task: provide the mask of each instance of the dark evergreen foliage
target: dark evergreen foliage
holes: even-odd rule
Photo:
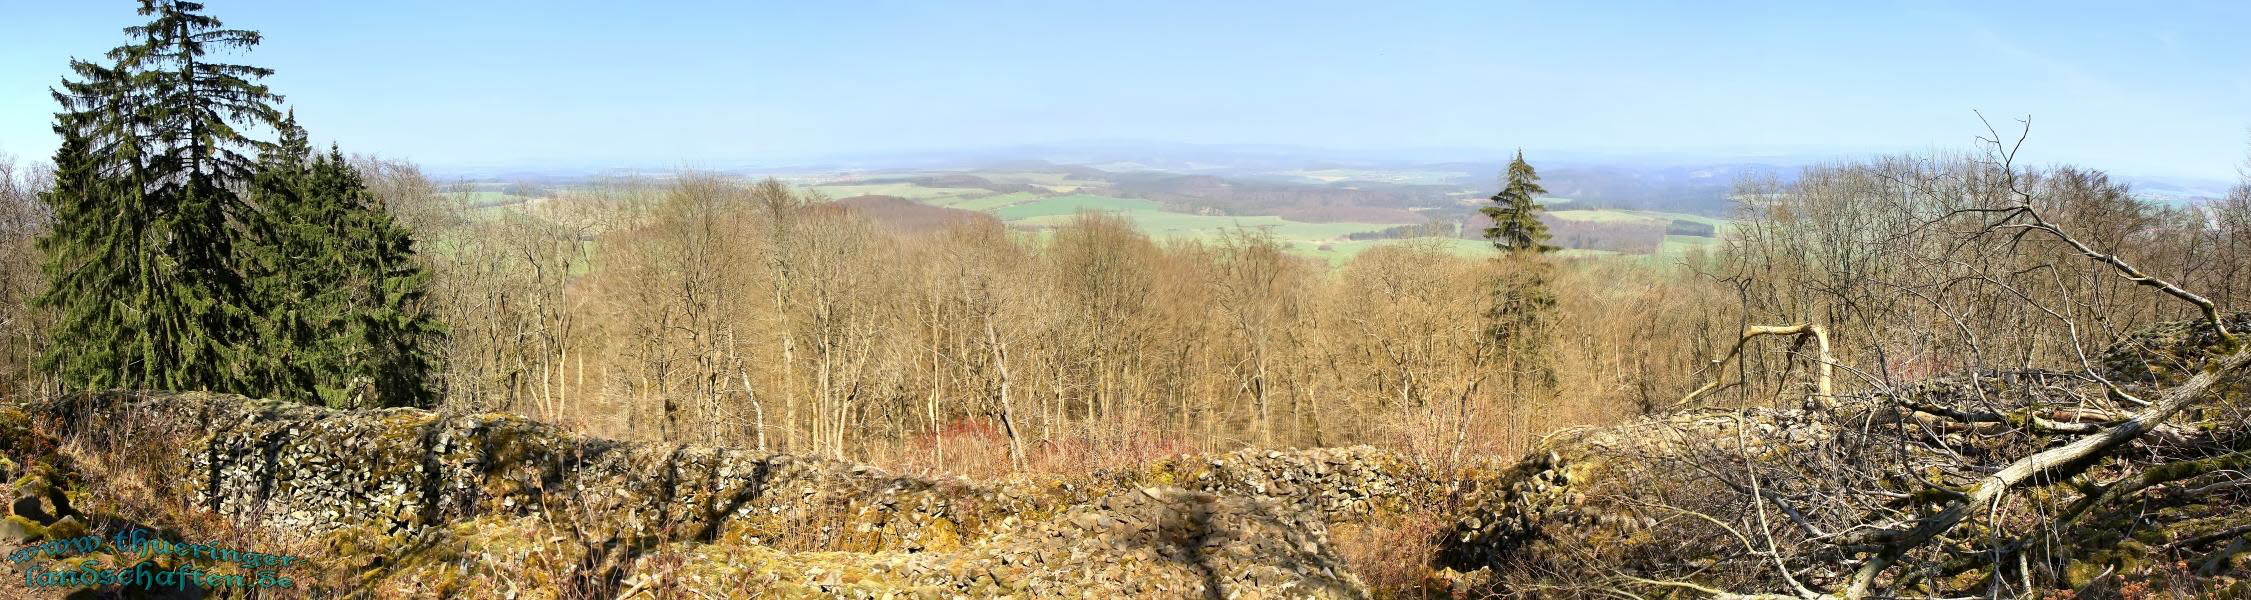
[[[253,46],[257,33],[225,29],[191,2],[145,0],[140,13],[154,17],[149,24],[125,29],[130,42],[109,52],[112,66],[73,60],[74,79],[53,94],[65,110],[57,115],[57,130],[70,143],[58,151],[58,164],[71,163],[70,181],[47,198],[59,215],[55,233],[45,242],[52,284],[40,302],[59,311],[55,343],[42,360],[69,389],[118,387],[184,390],[252,391],[244,354],[253,306],[234,256],[239,224],[250,211],[230,189],[251,168],[241,152],[265,147],[242,130],[274,122],[277,97],[253,81],[270,73],[264,69],[206,61],[210,50]]]
[[[1545,208],[1535,202],[1536,198],[1547,191],[1538,184],[1539,177],[1519,151],[1508,167],[1506,184],[1491,200],[1493,205],[1482,208],[1480,212],[1491,218],[1494,224],[1485,231],[1485,237],[1493,242],[1496,247],[1509,252],[1523,251],[1550,252],[1559,248],[1545,243],[1550,238],[1545,224],[1539,221],[1536,213]]]
[[[424,348],[433,345],[441,330],[421,304],[427,294],[428,276],[415,261],[411,232],[394,221],[342,154],[333,150],[310,166],[305,188],[318,212],[311,220],[327,226],[329,247],[336,253],[342,277],[333,300],[317,303],[307,311],[330,320],[335,339],[325,340],[339,362],[320,387],[329,403],[355,407],[427,405],[436,398],[429,387],[431,359]]]
[[[52,285],[39,301],[57,312],[54,343],[42,360],[68,389],[116,388],[225,391],[344,406],[429,405],[430,358],[422,348],[440,331],[420,307],[427,279],[412,259],[412,238],[384,210],[340,152],[314,157],[304,131],[273,106],[282,99],[254,81],[270,74],[267,69],[209,61],[210,50],[251,48],[260,40],[257,32],[225,29],[195,2],[144,0],[140,13],[154,18],[146,25],[125,29],[130,42],[109,52],[110,66],[73,60],[76,79],[63,81],[56,127],[65,142],[56,154],[56,186],[44,197],[57,213],[54,233],[41,241]],[[257,140],[247,133],[263,127],[279,131],[279,143]]]
[[[152,255],[142,250],[148,240],[143,233],[149,226],[142,187],[129,177],[138,170],[121,170],[118,177],[100,177],[101,166],[90,154],[86,138],[67,128],[56,127],[63,140],[56,153],[53,186],[42,199],[56,211],[54,233],[40,241],[50,287],[37,301],[56,312],[53,337],[58,342],[42,356],[41,365],[66,385],[79,389],[152,386],[157,378],[151,374],[153,341],[147,338],[146,314],[138,305],[155,265],[147,264]]]
[[[1508,166],[1504,188],[1491,198],[1493,204],[1480,210],[1494,222],[1483,234],[1498,248],[1507,252],[1494,288],[1493,303],[1487,311],[1487,333],[1507,359],[1505,382],[1512,396],[1524,394],[1528,384],[1544,390],[1554,385],[1555,377],[1549,343],[1557,300],[1550,283],[1553,265],[1540,255],[1559,249],[1546,243],[1551,236],[1536,213],[1544,208],[1533,200],[1547,191],[1538,184],[1539,176],[1519,152]]]
[[[319,385],[320,375],[338,370],[333,344],[324,343],[331,325],[322,316],[337,311],[342,280],[341,258],[330,239],[329,227],[319,220],[321,199],[304,189],[313,161],[307,138],[292,116],[284,121],[277,145],[263,155],[247,189],[251,200],[262,209],[253,224],[246,264],[257,300],[268,310],[261,311],[256,325],[258,348],[251,371],[257,377],[256,386],[268,396],[327,404]]]
[[[428,279],[413,260],[413,241],[405,228],[394,222],[340,151],[311,157],[303,131],[286,119],[279,145],[261,163],[252,187],[256,202],[263,207],[253,265],[259,296],[268,309],[260,323],[262,351],[260,369],[275,395],[338,407],[425,406],[435,399],[429,384],[430,359],[423,349],[440,331],[421,306]]]

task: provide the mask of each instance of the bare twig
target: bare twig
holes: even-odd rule
[[[1834,362],[1827,332],[1822,326],[1808,323],[1786,326],[1752,326],[1747,328],[1725,356],[1711,361],[1717,373],[1712,382],[1690,393],[1672,405],[1674,409],[1689,404],[1702,395],[1722,387],[1724,380],[1724,366],[1727,361],[1737,359],[1748,342],[1757,337],[1768,335],[1796,336],[1800,338],[1811,337],[1817,341],[1819,369],[1817,384],[1817,395],[1825,405],[1832,399],[1832,366]]]

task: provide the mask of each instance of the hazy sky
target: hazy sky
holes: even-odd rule
[[[435,165],[704,163],[847,152],[920,150],[1101,139],[1297,145],[1358,150],[1429,147],[1514,147],[1569,149],[1699,149],[1777,147],[1913,150],[1966,147],[1981,130],[1972,109],[2002,124],[2029,113],[2035,126],[2026,156],[2037,162],[2068,161],[2129,173],[2232,179],[2244,159],[2251,112],[2251,3],[1924,3],[1837,2],[1593,4],[1576,2],[1019,2],[598,2],[206,0],[211,15],[266,34],[266,44],[238,60],[279,70],[270,80],[318,140]],[[0,1],[0,151],[43,160],[53,148],[48,96],[71,56],[94,57],[123,39],[118,28],[141,22],[130,0]]]

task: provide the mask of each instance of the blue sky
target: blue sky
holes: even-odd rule
[[[2233,179],[2244,159],[2251,120],[2251,3],[1790,3],[1362,2],[710,2],[450,1],[342,2],[207,0],[211,15],[266,34],[266,43],[242,61],[279,70],[270,80],[319,141],[435,165],[536,164],[692,164],[838,153],[964,148],[1105,139],[1224,144],[1275,144],[1361,150],[1449,147],[1737,152],[1765,148],[1873,151],[1966,148],[1981,130],[1974,109],[2002,124],[2030,113],[2035,125],[2026,156],[2035,162],[2071,162],[2133,174]],[[42,160],[53,148],[48,94],[71,56],[93,57],[122,40],[119,28],[139,22],[131,1],[0,1],[0,152]]]

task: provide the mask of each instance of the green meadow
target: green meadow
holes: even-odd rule
[[[1146,200],[1110,198],[1094,196],[1073,196],[1053,199],[1069,201],[1012,206],[996,212],[1006,223],[1036,226],[1053,226],[1066,223],[1082,210],[1114,213],[1127,219],[1146,234],[1156,238],[1213,238],[1237,229],[1263,229],[1281,240],[1303,242],[1344,241],[1343,237],[1352,233],[1377,231],[1399,225],[1390,223],[1311,223],[1292,221],[1273,216],[1247,216],[1201,215],[1167,211]]]
[[[1682,213],[1615,209],[1567,209],[1547,211],[1549,215],[1560,219],[1601,222],[1645,222],[1663,224],[1673,220],[1681,220],[1705,224],[1724,230],[1728,223],[1726,219]]]
[[[1042,199],[1041,195],[1025,192],[1017,192],[965,199],[958,199],[942,205],[947,207],[968,210],[990,212],[1000,208],[1018,204],[1034,202]]]
[[[1037,185],[1059,193],[1071,193],[1097,183],[1089,181],[1068,179],[1069,175],[1065,173],[1049,172],[978,172],[977,175],[991,181],[1002,183]]]
[[[897,196],[936,206],[985,212],[1034,236],[1069,222],[1082,212],[1100,212],[1123,217],[1144,233],[1158,240],[1177,239],[1213,240],[1239,230],[1260,230],[1270,235],[1294,253],[1340,265],[1370,248],[1409,240],[1349,240],[1350,234],[1381,231],[1401,224],[1360,222],[1316,223],[1295,221],[1273,216],[1208,215],[1171,211],[1153,201],[1076,192],[1084,182],[1067,181],[1061,173],[978,173],[995,182],[1036,185],[1053,191],[1048,194],[1029,192],[999,193],[984,189],[927,187],[911,183],[817,185],[809,187],[832,198],[866,195]],[[1725,232],[1726,220],[1690,214],[1612,209],[1566,209],[1549,211],[1555,218],[1601,222],[1640,222],[1662,225],[1675,219],[1710,224]],[[1715,244],[1716,238],[1668,235],[1656,253],[1639,258],[1671,262],[1693,248]],[[1493,252],[1488,242],[1469,239],[1420,240],[1461,256],[1483,256]],[[1564,250],[1558,257],[1630,257],[1635,256],[1600,250]],[[1346,178],[1364,175],[1355,171],[1334,170],[1307,174]],[[1542,198],[1551,207],[1570,204],[1567,198]],[[1434,179],[1437,174],[1415,174]]]
[[[534,199],[527,196],[515,195],[497,191],[457,191],[455,192],[443,192],[439,195],[456,201],[465,206],[485,207],[522,204]]]
[[[944,188],[926,187],[910,183],[883,183],[885,184],[843,185],[821,185],[810,188],[834,199],[866,195],[884,195],[911,199],[942,206],[950,202],[992,194],[989,190],[974,188]]]
[[[1071,216],[1083,211],[1122,212],[1139,222],[1142,217],[1165,213],[1155,202],[1139,199],[1118,198],[1085,194],[1072,194],[1007,205],[989,211],[1004,221],[1011,223],[1044,217]],[[1152,236],[1157,234],[1153,231],[1148,231]]]

